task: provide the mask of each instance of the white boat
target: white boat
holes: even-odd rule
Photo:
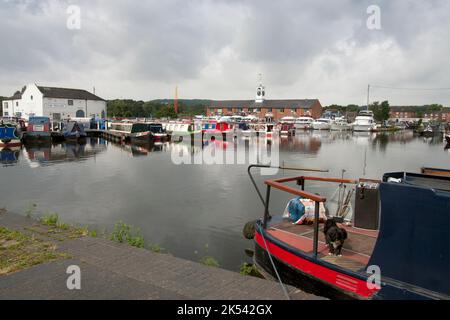
[[[289,123],[289,124],[292,123],[292,124],[296,122],[294,121],[297,120],[293,117],[291,116],[287,116],[282,118],[281,118],[279,122],[284,124]]]
[[[345,131],[350,130],[352,129],[352,125],[349,123],[348,123],[346,119],[342,118],[336,118],[331,124],[331,125],[330,129],[333,131]]]
[[[327,118],[318,118],[320,119],[316,119],[312,124],[313,129],[316,130],[330,130],[331,126],[331,119]]]
[[[311,117],[300,117],[295,120],[295,124],[294,125],[296,130],[307,130],[312,128],[312,124],[314,121],[315,120]]]
[[[355,121],[352,125],[353,131],[362,132],[368,132],[374,130],[376,126],[376,123],[373,116],[373,112],[368,110],[363,110],[365,111],[361,111],[355,119]]]
[[[253,115],[250,115],[242,117],[242,121],[247,122],[256,122],[258,121],[258,117],[257,117]]]
[[[170,122],[165,124],[165,126],[163,125],[164,130],[173,137],[178,136],[187,136],[189,135],[201,133],[202,129],[202,126],[200,122],[180,121],[178,122]]]

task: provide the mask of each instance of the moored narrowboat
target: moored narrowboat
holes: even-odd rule
[[[233,135],[234,131],[234,125],[229,122],[222,122],[214,120],[208,120],[210,121],[203,123],[202,133],[204,137],[217,139],[215,138],[222,138],[224,141],[227,140],[227,136]]]
[[[119,138],[122,142],[141,143],[148,143],[152,141],[153,137],[150,128],[149,124],[140,122],[112,122],[110,128],[107,132],[114,137]]]
[[[162,124],[160,123],[147,123],[149,131],[150,131],[152,141],[155,142],[162,142],[167,140],[168,139],[168,135],[166,131],[164,129]]]
[[[196,136],[200,137],[202,132],[202,127],[201,123],[197,122],[187,121],[177,121],[175,122],[170,122],[165,124],[165,130],[168,135],[170,135],[172,141],[180,141],[190,137],[192,140]]]
[[[365,187],[357,181],[333,178],[299,176],[264,181],[267,188],[265,200],[258,189],[258,193],[265,207],[263,218],[255,223],[255,262],[262,272],[288,284],[296,286],[306,291],[331,298],[358,299],[450,299],[450,277],[448,273],[450,269],[450,239],[448,214],[450,210],[450,178],[420,174],[399,172],[384,174],[382,181],[376,183],[377,187]],[[346,230],[347,236],[340,256],[331,254],[320,223],[320,205],[328,200],[320,195],[305,191],[306,182],[311,182],[315,185],[319,183],[357,185],[358,206],[365,201],[378,204],[374,208],[364,207],[359,211],[355,210],[354,224],[350,225],[337,223],[339,227]],[[269,203],[272,188],[289,193],[313,203],[313,220],[311,224],[297,224],[288,219],[269,213]],[[293,182],[301,188],[285,185]]]
[[[52,138],[51,137],[51,132],[50,127],[51,125],[49,117],[30,117],[29,120],[26,134],[24,136],[24,142],[28,143],[39,142],[51,142]]]
[[[22,144],[21,140],[18,134],[18,129],[16,124],[12,123],[2,123],[4,122],[0,123],[0,148],[9,148],[20,147]]]
[[[61,131],[65,141],[72,142],[84,142],[87,136],[85,132],[84,127],[83,125],[75,121],[68,120],[64,122],[63,121]]]

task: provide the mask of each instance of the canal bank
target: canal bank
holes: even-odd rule
[[[19,232],[33,239],[37,239],[51,245],[60,256],[47,262],[5,275],[0,274],[0,299],[207,299],[242,299],[273,300],[286,299],[283,290],[277,282],[246,276],[219,268],[208,267],[198,263],[151,251],[113,242],[107,239],[90,237],[79,233],[67,232],[56,235],[49,227],[24,216],[0,210],[0,227]],[[72,274],[67,274],[68,266],[79,266],[81,290],[69,290],[67,283]],[[295,288],[286,286],[291,299],[302,300],[320,299],[320,297],[307,294]],[[0,258],[5,259],[5,250],[10,250],[4,241],[1,245]]]

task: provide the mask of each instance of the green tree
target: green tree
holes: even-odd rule
[[[156,117],[159,118],[177,118],[177,114],[175,112],[173,105],[167,105],[169,106],[164,106],[158,110],[155,114]]]
[[[374,117],[376,121],[385,121],[389,119],[390,115],[390,109],[389,102],[384,100],[381,104],[377,101],[375,102],[369,106],[369,109],[374,113]]]
[[[388,101],[383,101],[381,104],[381,108],[380,113],[381,121],[385,121],[389,119],[390,117],[390,106]]]

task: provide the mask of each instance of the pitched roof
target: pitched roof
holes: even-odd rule
[[[51,98],[75,99],[86,100],[92,100],[105,101],[105,100],[85,90],[79,89],[60,88],[52,87],[37,86],[39,90],[43,93],[44,97]]]
[[[277,109],[284,108],[296,108],[311,109],[316,103],[320,103],[318,99],[287,99],[283,100],[265,100],[259,104],[253,100],[212,100],[209,107],[218,108],[273,108]]]

